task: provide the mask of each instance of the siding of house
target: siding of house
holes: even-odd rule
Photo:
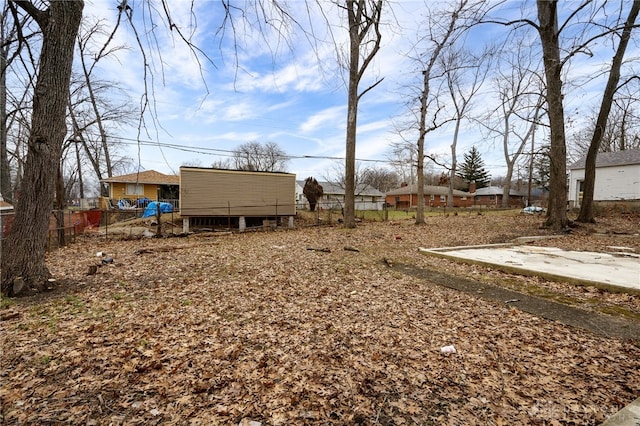
[[[127,187],[128,183],[120,182],[111,182],[110,185],[110,198],[117,199],[127,198],[130,199],[135,199],[145,197],[157,201],[158,191],[160,185],[156,184],[144,184],[144,195],[134,194],[127,194]]]
[[[601,167],[596,168],[596,175],[594,191],[594,201],[603,201],[640,200],[640,164],[632,164],[623,166]],[[570,176],[569,201],[571,206],[579,208],[582,197],[582,192],[579,184],[584,180],[585,172],[584,168],[570,170]]]
[[[251,172],[229,170],[180,167],[180,187],[181,215],[187,217],[225,217],[229,216],[238,217],[244,216],[253,217],[292,216],[296,214],[295,197],[295,175],[287,173]]]

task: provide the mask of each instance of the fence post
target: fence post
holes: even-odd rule
[[[158,226],[156,229],[156,237],[158,237],[162,236],[162,223],[160,223],[160,215],[161,217],[160,208],[160,202],[159,200],[156,204],[156,221],[158,222]]]

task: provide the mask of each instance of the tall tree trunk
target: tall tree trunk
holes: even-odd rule
[[[587,155],[585,165],[585,174],[583,186],[583,196],[577,221],[585,223],[595,223],[593,207],[597,153],[599,151],[611,109],[614,97],[620,78],[620,72],[624,56],[631,34],[631,32],[640,10],[640,0],[635,0],[632,5],[617,49],[613,59],[611,69],[603,96],[599,112]]]
[[[83,180],[81,162],[80,151],[78,145],[80,142],[79,137],[76,136],[74,139],[74,143],[78,173],[79,194],[79,198],[81,199],[85,198],[84,189],[84,184]]]
[[[55,211],[54,215],[56,219],[57,231],[58,246],[61,247],[66,245],[64,228],[64,219],[65,197],[63,170],[64,169],[61,160],[58,164],[58,169],[56,179],[56,190],[54,208],[55,206]]]
[[[7,58],[8,46],[0,46],[0,193],[8,202],[13,202],[13,193],[11,183],[11,176],[9,166],[7,147],[7,119],[6,102],[7,98],[6,77]],[[0,31],[4,31],[4,23],[0,23]]]
[[[358,37],[358,23],[354,22],[350,19],[349,25],[351,34],[348,91],[347,119],[346,138],[345,169],[345,194],[343,210],[344,226],[348,228],[355,228],[355,160],[358,102],[358,89],[359,79],[358,75],[360,52],[360,40]],[[351,17],[351,11],[354,6],[348,6]]]
[[[362,92],[358,94],[358,87],[364,73],[380,48],[381,35],[379,27],[383,2],[379,0],[346,0],[346,6],[348,18],[350,45],[347,119],[345,166],[345,194],[343,210],[345,228],[355,228],[355,154],[357,130],[357,116],[359,99],[383,80],[378,81]],[[368,46],[369,51],[362,53],[361,49]],[[360,60],[361,54],[364,57],[361,64]],[[372,33],[370,40],[366,39]]]
[[[75,40],[80,24],[84,4],[82,0],[52,1],[46,11],[39,10],[32,3],[25,1],[15,1],[17,5],[34,18],[42,31],[42,45],[40,50],[38,76],[34,92],[31,132],[28,142],[28,152],[14,222],[3,248],[2,258],[1,289],[4,295],[13,295],[18,276],[28,287],[39,291],[45,289],[50,274],[45,262],[45,254],[49,221],[54,200],[56,177],[66,130],[65,120]]]
[[[557,231],[567,228],[568,224],[567,211],[566,156],[566,150],[561,72],[562,64],[560,59],[559,36],[557,18],[557,1],[543,0],[537,0],[538,17],[540,25],[538,30],[541,40],[547,88],[546,95],[550,128],[550,164],[549,203],[545,226]]]
[[[417,143],[417,192],[416,215],[416,219],[415,223],[418,225],[425,224],[424,213],[425,206],[424,193],[424,148],[426,133],[426,113],[428,105],[428,99],[430,88],[430,67],[427,71],[423,71],[423,90],[421,96],[421,104],[419,124],[419,135]],[[412,195],[410,190],[410,198],[409,207],[411,207],[411,199]],[[413,165],[411,167],[413,170]]]
[[[418,181],[416,194],[418,198],[416,201],[416,225],[425,225],[424,216],[424,140],[426,132],[425,130],[424,115],[420,114],[420,136],[418,136],[418,164],[416,172],[418,173]],[[426,100],[423,95],[422,108],[427,109]],[[411,208],[411,199],[413,195],[411,191],[409,191],[409,208]],[[409,183],[409,189],[413,185],[413,181]],[[413,170],[413,163],[410,168]]]
[[[69,108],[69,114],[73,127],[73,132],[81,144],[86,155],[90,162],[95,173],[100,186],[100,196],[107,197],[109,196],[107,185],[102,182],[103,177],[100,163],[98,159],[98,156],[93,154],[90,149],[84,134],[80,128],[75,114],[73,108]],[[71,106],[71,99],[69,103]]]
[[[452,159],[449,180],[447,203],[447,207],[454,207],[454,184],[456,175],[457,167],[457,153],[456,153],[459,131],[462,118],[463,111],[458,110],[458,114],[457,118],[453,137],[453,141],[450,147]]]

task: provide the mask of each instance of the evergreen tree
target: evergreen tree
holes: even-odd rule
[[[534,173],[532,179],[535,185],[544,190],[549,192],[550,176],[550,145],[546,145],[535,155],[534,160]]]
[[[469,184],[475,180],[476,188],[488,187],[490,180],[490,173],[485,169],[484,162],[481,157],[479,152],[474,145],[468,153],[464,153],[464,161],[461,165],[457,174],[461,178],[467,183],[467,190]]]

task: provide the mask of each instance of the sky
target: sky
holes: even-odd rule
[[[137,34],[145,48],[146,67],[131,26],[122,22],[112,44],[128,47],[101,61],[98,68],[101,77],[115,82],[122,90],[111,93],[116,100],[139,108],[146,88],[149,98],[144,116],[145,126],[140,129],[134,116],[132,125],[117,129],[113,134],[121,143],[120,153],[134,159],[134,168],[177,174],[181,165],[209,167],[215,162],[226,159],[237,146],[249,142],[275,142],[291,158],[286,168],[301,180],[312,175],[319,180],[332,179],[343,166],[347,104],[345,71],[338,64],[338,57],[349,40],[338,10],[324,1],[322,14],[314,2],[291,1],[286,4],[300,25],[279,24],[277,32],[260,20],[264,32],[257,31],[240,20],[235,21],[236,41],[228,21],[223,39],[220,30],[224,16],[219,1],[198,0],[192,5],[190,1],[169,2],[172,20],[207,57],[194,54],[175,31],[170,32],[160,4],[128,0]],[[359,167],[388,167],[390,145],[404,141],[415,142],[415,132],[399,134],[398,129],[411,119],[407,105],[415,107],[418,92],[421,88],[421,67],[414,58],[426,43],[418,41],[424,36],[427,7],[423,1],[390,2],[383,20],[381,49],[366,72],[360,87],[360,91],[382,78],[381,83],[363,96],[360,101],[356,150]],[[472,104],[471,115],[481,120],[464,119],[461,123],[457,152],[458,162],[472,146],[478,147],[487,168],[494,177],[505,176],[506,169],[501,142],[482,125],[488,122],[486,115],[496,107],[495,78],[490,74]],[[599,100],[603,80],[583,81],[581,77],[606,66],[614,53],[603,45],[594,49],[591,57],[578,55],[567,69],[566,81],[581,82],[567,87],[565,103],[572,127],[578,128]],[[427,135],[425,151],[449,163],[454,126],[450,123]],[[507,32],[504,26],[487,24],[474,30],[465,40],[470,53],[481,51],[485,43],[497,43]],[[106,28],[113,28],[117,17],[116,1],[86,0],[85,19],[101,19]],[[521,16],[521,2],[507,1],[500,10],[500,18]],[[630,47],[630,56],[640,57],[637,38]],[[545,130],[539,129],[538,139],[544,139]],[[430,8],[443,3],[426,2]],[[431,163],[436,171],[445,170]],[[578,3],[565,1],[565,6]]]

